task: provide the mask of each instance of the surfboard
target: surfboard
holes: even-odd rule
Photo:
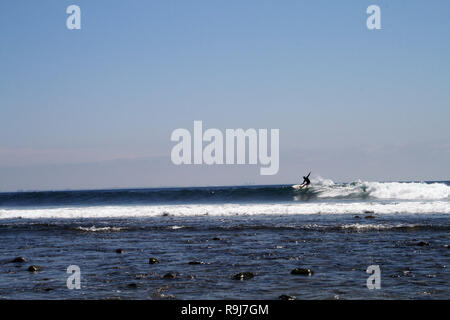
[[[291,187],[298,190],[306,188],[308,186],[302,185],[294,185]]]

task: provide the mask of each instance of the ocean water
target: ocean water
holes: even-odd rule
[[[341,184],[319,178],[306,190],[295,190],[292,185],[73,191],[0,193],[0,299],[277,299],[281,295],[294,296],[298,299],[450,299],[450,182],[356,182]],[[69,275],[67,269],[69,265],[78,265],[81,271],[81,289],[68,289],[66,282]],[[380,267],[380,289],[368,290],[366,283],[369,275],[366,271],[372,264]],[[315,272],[310,276],[290,274],[294,268],[309,268]],[[232,277],[241,272],[251,272],[255,276],[246,280],[236,280]],[[32,264],[42,269],[34,273],[27,270]],[[27,262],[11,262],[18,256],[26,258]],[[152,256],[161,262],[149,265]],[[167,273],[172,273],[173,278],[164,278]],[[203,262],[199,264],[188,264],[193,261]]]

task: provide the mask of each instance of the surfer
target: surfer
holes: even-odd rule
[[[303,181],[301,185],[301,187],[305,187],[309,185],[311,183],[309,179],[309,177],[311,173],[310,171],[307,176],[303,176]]]

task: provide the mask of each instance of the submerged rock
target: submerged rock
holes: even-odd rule
[[[33,289],[36,291],[42,291],[49,292],[54,290],[54,288],[48,287],[42,287],[38,286]]]
[[[175,299],[175,296],[171,294],[166,294],[158,292],[156,292],[152,294],[152,298],[157,299]]]
[[[254,277],[254,273],[250,272],[241,272],[233,276],[233,279],[238,280],[245,280],[250,279]]]
[[[149,259],[149,264],[156,264],[161,262],[156,258],[152,258],[154,257],[150,258]]]
[[[11,262],[14,263],[20,263],[27,262],[27,259],[23,257],[18,257],[14,258]]]
[[[310,269],[306,268],[296,268],[291,271],[291,274],[296,275],[305,275],[310,276],[314,274],[314,271]]]
[[[202,265],[206,263],[202,261],[201,261],[191,261],[187,264],[192,265]]]
[[[31,265],[27,270],[30,272],[37,272],[42,270],[42,267],[35,265]]]
[[[296,300],[296,297],[295,296],[285,295],[280,295],[279,298],[281,300]]]
[[[409,277],[413,276],[412,271],[409,269],[404,270],[402,271],[402,275],[405,276]]]
[[[391,278],[409,277],[414,277],[414,275],[411,269],[407,267],[405,268],[399,269],[397,273],[392,275],[391,274]]]
[[[176,278],[176,274],[172,272],[170,272],[166,274],[162,277],[165,279],[172,279]]]

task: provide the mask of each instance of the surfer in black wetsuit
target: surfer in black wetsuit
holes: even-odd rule
[[[307,186],[311,183],[309,179],[309,177],[311,173],[311,171],[307,176],[303,176],[303,183],[301,185],[302,187],[306,187]]]

